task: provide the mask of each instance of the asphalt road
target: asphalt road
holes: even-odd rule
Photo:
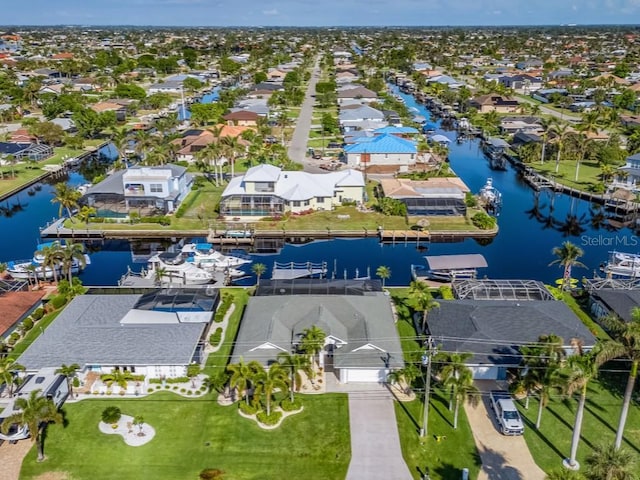
[[[296,123],[294,132],[289,146],[288,155],[290,159],[296,162],[306,164],[307,143],[311,124],[312,116],[315,100],[315,88],[320,76],[319,59],[317,59],[312,74],[303,103]]]

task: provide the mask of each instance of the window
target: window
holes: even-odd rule
[[[162,184],[150,184],[150,192],[153,193],[159,193],[163,192],[163,188]]]
[[[300,201],[293,201],[293,206],[295,207],[299,207],[301,203]]]
[[[303,206],[308,206],[310,205],[310,201],[308,200],[307,200],[303,202]]]

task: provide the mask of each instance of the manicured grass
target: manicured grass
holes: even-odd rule
[[[590,190],[591,186],[601,183],[600,176],[602,172],[597,163],[588,161],[582,162],[580,166],[578,181],[575,181],[576,162],[561,160],[559,164],[559,169],[557,174],[555,171],[555,158],[547,158],[542,166],[539,162],[527,164],[543,175],[565,185],[582,190]]]
[[[36,340],[61,312],[64,308],[45,315],[38,321],[34,323],[34,327],[29,331],[26,334],[13,348],[9,356],[16,359]]]
[[[595,337],[602,340],[610,339],[610,337],[599,324],[594,321],[590,316],[587,309],[588,307],[588,298],[585,297],[579,301],[566,291],[563,295],[563,300]]]
[[[457,430],[453,429],[453,412],[448,412],[448,401],[441,389],[433,389],[431,395],[431,408],[429,416],[428,435],[423,438],[419,436],[419,430],[422,423],[423,402],[422,397],[411,402],[396,402],[395,408],[403,457],[413,475],[414,479],[420,479],[420,472],[428,467],[431,480],[457,480],[461,478],[461,468],[469,468],[470,478],[476,478],[481,464],[472,434],[464,409],[460,409]],[[441,437],[439,442],[437,437]]]
[[[233,313],[230,317],[225,331],[222,344],[216,352],[209,354],[203,373],[210,375],[215,375],[219,369],[226,367],[233,348],[243,311],[249,299],[249,294],[248,290],[241,288],[226,288],[221,290],[220,294],[230,293],[234,295],[234,299],[235,309]]]
[[[561,467],[562,460],[569,456],[577,399],[565,401],[560,397],[554,396],[543,413],[540,431],[535,430],[538,401],[532,397],[528,410],[520,409],[526,422],[525,439],[536,463],[547,472]],[[580,443],[577,458],[582,465],[594,445],[613,443],[622,403],[622,392],[626,378],[625,373],[615,377],[607,373],[599,382],[591,382],[588,391]],[[637,427],[640,422],[640,410],[636,404],[632,404],[627,421],[623,445],[636,455],[640,454],[640,431]],[[619,362],[615,362],[616,368],[623,366]],[[635,472],[640,475],[640,465]]]
[[[2,178],[0,178],[0,196],[26,184],[45,173],[39,166],[33,166],[36,168],[32,168],[32,165],[22,163],[12,167],[8,166],[4,166],[0,167],[0,172],[2,172]]]
[[[117,399],[91,399],[64,406],[66,426],[53,425],[48,428],[45,449],[48,460],[42,463],[36,463],[36,449],[32,448],[24,461],[20,479],[27,480],[50,471],[68,472],[73,480],[116,479],[193,480],[203,468],[221,468],[227,480],[300,478],[321,480],[344,478],[350,461],[350,441],[347,396],[342,393],[303,397],[304,412],[285,420],[277,430],[263,431],[252,421],[242,418],[237,411],[237,405],[223,407],[218,405],[213,396],[196,399],[187,399],[162,391],[144,399],[127,400]],[[102,434],[98,429],[101,412],[111,405],[119,406],[124,414],[139,415],[156,430],[156,437],[144,446],[128,447],[120,436]]]

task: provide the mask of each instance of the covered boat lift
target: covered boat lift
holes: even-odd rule
[[[411,265],[412,277],[416,280],[429,280],[452,281],[456,279],[467,279],[476,278],[478,268],[486,268],[488,265],[483,255],[479,254],[463,254],[459,255],[425,256],[428,268],[417,265]]]

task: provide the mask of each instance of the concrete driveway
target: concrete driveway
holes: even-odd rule
[[[385,395],[373,395],[367,391],[358,393],[349,393],[349,407],[351,442],[352,455],[346,479],[351,480],[411,480],[412,476],[402,456],[393,402],[394,401],[389,393]]]
[[[488,395],[483,395],[480,404],[475,407],[466,404],[465,409],[482,462],[482,468],[477,480],[544,480],[546,475],[534,462],[523,436],[505,436],[499,432],[497,422],[489,404]],[[481,392],[488,392],[493,389],[499,388],[495,381],[475,381]]]

